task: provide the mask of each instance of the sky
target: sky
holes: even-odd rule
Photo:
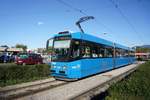
[[[29,49],[42,48],[46,48],[46,41],[50,38],[55,34],[59,32],[68,30],[72,32],[79,32],[79,30],[75,23],[78,19],[84,16],[80,11],[84,12],[87,15],[96,17],[95,19],[82,23],[82,26],[85,32],[114,42],[130,47],[138,45],[146,45],[150,44],[150,0],[0,0],[0,45],[7,45],[10,47],[14,46],[17,44],[22,44],[27,45]],[[118,8],[114,5],[111,1],[115,2]],[[60,1],[67,3],[69,5],[66,5]],[[121,10],[121,14],[118,9],[119,8]]]

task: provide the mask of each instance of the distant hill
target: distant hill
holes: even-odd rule
[[[141,46],[136,46],[136,52],[141,52],[145,53],[150,52],[150,45],[143,45]]]
[[[137,47],[146,48],[150,48],[150,45],[144,45],[140,46],[135,46]]]
[[[146,48],[150,48],[150,45],[144,45],[141,47]]]

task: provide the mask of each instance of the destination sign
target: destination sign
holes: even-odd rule
[[[66,40],[71,39],[71,36],[69,35],[65,36],[59,36],[55,37],[55,40]]]

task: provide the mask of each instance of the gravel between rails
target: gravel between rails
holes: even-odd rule
[[[137,66],[141,64],[139,62],[138,64],[134,64],[123,67],[113,70],[100,74],[87,78],[74,82],[72,82],[68,84],[64,85],[48,90],[40,92],[37,93],[32,95],[33,94],[20,98],[16,99],[19,100],[69,100],[74,98],[94,88],[110,80],[111,80],[115,77],[127,72],[128,71],[132,69],[137,67]]]
[[[36,93],[42,91],[53,88],[66,84],[68,83],[63,81],[58,81],[54,79],[54,81],[52,78],[51,80],[47,81],[49,80],[45,80],[41,82],[42,81],[36,82],[33,84],[31,84],[32,82],[29,84],[29,83],[21,85],[17,85],[15,89],[15,87],[11,88],[12,86],[8,88],[8,87],[1,90],[0,93],[0,100],[3,99],[1,100],[5,99],[4,100],[14,99],[20,97],[26,96],[27,95]]]
[[[56,79],[53,78],[47,78],[49,79],[44,79],[31,82],[22,83],[20,84],[12,85],[4,87],[1,87],[0,89],[0,93],[13,90],[21,89],[22,88],[31,86],[40,84],[53,81]]]

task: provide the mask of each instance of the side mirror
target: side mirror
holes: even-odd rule
[[[46,47],[46,51],[48,51],[51,46],[52,49],[53,45],[53,38],[51,38],[47,40]]]
[[[48,50],[49,42],[49,40],[47,40],[46,45],[46,52]]]

